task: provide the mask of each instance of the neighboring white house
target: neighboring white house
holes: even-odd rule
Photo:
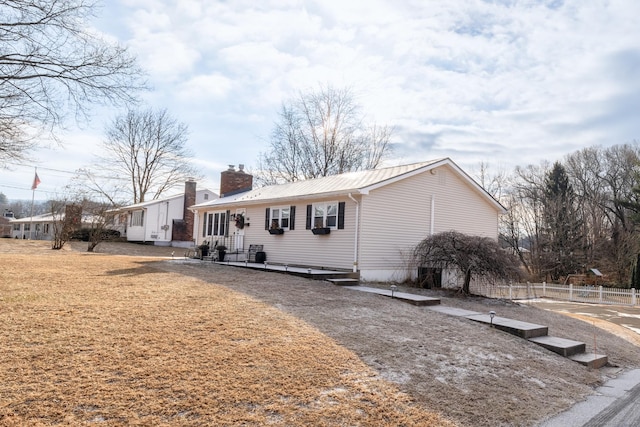
[[[11,237],[21,239],[44,240],[52,240],[54,229],[54,223],[60,224],[64,221],[65,217],[64,213],[54,215],[50,213],[17,219],[13,218],[10,221],[12,229]],[[83,213],[80,220],[76,221],[77,228],[91,228],[97,219],[92,215]]]
[[[126,206],[109,211],[115,215],[114,223],[110,228],[118,229],[123,237],[126,236],[127,241],[136,242],[152,243],[159,246],[170,246],[185,247],[194,245],[193,226],[193,213],[187,208],[194,204],[210,202],[219,196],[210,190],[196,190],[196,183],[188,180],[185,184],[185,192],[174,196]]]
[[[231,251],[246,252],[250,245],[262,245],[269,263],[310,266],[359,272],[361,281],[399,281],[415,277],[419,272],[409,270],[409,255],[416,244],[429,235],[450,230],[498,239],[498,217],[506,209],[449,158],[437,160],[367,171],[355,172],[286,184],[270,186],[242,192],[233,191],[225,197],[225,177],[221,176],[221,198],[192,206],[194,212],[197,243],[223,244]]]

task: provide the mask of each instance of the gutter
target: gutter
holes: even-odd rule
[[[348,197],[356,204],[356,221],[355,228],[354,249],[353,272],[356,273],[358,269],[358,254],[359,232],[359,202],[353,197],[351,193],[348,193]]]
[[[200,227],[199,220],[198,209],[191,210],[193,211],[194,217],[194,224],[192,232],[192,240],[195,246],[197,243],[198,235],[198,231]]]
[[[199,209],[209,210],[218,209],[222,209],[227,207],[269,204],[276,204],[286,202],[312,200],[327,199],[337,197],[346,196],[350,197],[351,192],[356,192],[360,194],[368,194],[368,192],[361,189],[352,189],[354,190],[320,193],[311,195],[307,194],[294,196],[285,196],[272,198],[258,199],[236,199],[227,201],[220,198],[210,202],[193,205],[187,208],[193,211]]]

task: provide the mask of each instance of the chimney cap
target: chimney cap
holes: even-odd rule
[[[234,171],[235,169],[235,165],[229,165],[228,164],[229,168],[228,170],[230,171]]]

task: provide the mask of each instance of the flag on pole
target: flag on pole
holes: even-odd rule
[[[34,190],[37,188],[37,187],[41,182],[38,176],[37,171],[35,174],[33,183],[31,189]]]

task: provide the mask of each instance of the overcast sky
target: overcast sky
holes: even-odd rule
[[[560,159],[566,154],[587,146],[624,144],[640,138],[640,2],[636,0],[556,0],[334,1],[109,0],[92,26],[129,47],[147,71],[153,90],[143,96],[148,105],[166,109],[190,128],[189,146],[207,178],[198,185],[218,191],[219,174],[228,164],[254,166],[260,151],[264,151],[281,103],[302,91],[313,90],[321,84],[352,88],[369,120],[395,127],[393,164],[449,157],[472,175],[482,161],[495,170]],[[11,199],[30,199],[34,165],[42,182],[36,192],[36,200],[46,200],[62,189],[73,170],[90,165],[92,155],[98,149],[106,124],[118,111],[98,110],[89,124],[63,133],[64,147],[34,152],[33,164],[0,171],[0,190]]]

